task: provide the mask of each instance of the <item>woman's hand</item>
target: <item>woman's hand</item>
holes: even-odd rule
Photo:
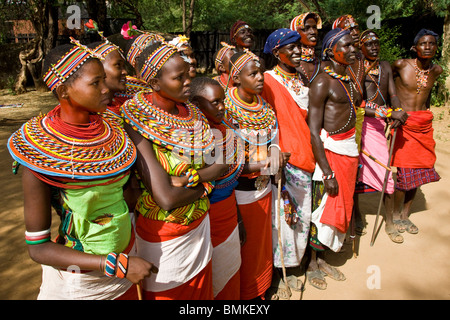
[[[128,270],[126,276],[127,279],[136,284],[148,277],[153,273],[158,273],[158,268],[151,263],[139,257],[135,256],[129,256],[128,266]]]

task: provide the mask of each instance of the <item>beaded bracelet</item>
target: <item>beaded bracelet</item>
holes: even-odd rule
[[[387,111],[386,116],[386,118],[391,118],[392,114],[392,110],[393,111],[390,107]]]
[[[107,277],[114,277],[116,273],[115,271],[117,263],[117,254],[113,252],[112,252],[107,255],[105,264],[105,268],[104,272]]]
[[[203,186],[204,186],[205,190],[202,196],[200,197],[202,198],[206,196],[211,193],[214,188],[214,184],[213,184],[210,182],[202,182]]]
[[[332,174],[328,175],[322,175],[322,179],[325,180],[329,180],[335,178],[335,173],[336,172],[332,171]]]
[[[118,258],[117,261],[117,267],[116,276],[119,278],[125,278],[128,270],[128,262],[129,258],[128,255],[124,254],[125,253],[120,253]]]
[[[31,232],[25,231],[25,240],[27,244],[32,245],[42,244],[51,240],[51,230],[49,227],[49,229],[41,231],[35,232]]]
[[[397,108],[393,111],[403,111],[403,110],[400,106],[399,108]]]
[[[107,255],[105,265],[104,272],[107,277],[112,277],[125,278],[127,273],[128,267],[129,256],[121,252],[118,256],[116,252],[112,252]]]
[[[188,178],[188,184],[185,186],[188,187],[194,187],[198,185],[199,177],[197,170],[191,168],[187,170],[185,174]]]
[[[387,117],[388,109],[386,107],[382,106],[377,106],[375,110],[375,118],[385,118]],[[389,110],[391,110],[390,108]]]

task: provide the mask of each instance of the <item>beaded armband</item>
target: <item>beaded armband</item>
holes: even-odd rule
[[[198,185],[199,178],[199,174],[198,174],[197,170],[190,168],[185,174],[188,178],[188,185],[187,183],[186,187],[194,187]]]
[[[128,267],[128,262],[129,258],[127,254],[121,253],[119,255],[116,253],[112,252],[107,255],[106,259],[104,272],[107,277],[112,277],[125,278],[127,273]]]
[[[27,244],[32,245],[42,244],[51,240],[51,232],[50,227],[49,229],[41,231],[35,232],[31,232],[25,231],[25,240]]]
[[[329,180],[335,178],[335,173],[336,172],[332,171],[332,174],[328,175],[322,175],[322,179],[325,180]]]

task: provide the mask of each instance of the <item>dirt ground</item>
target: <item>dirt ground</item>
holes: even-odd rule
[[[341,283],[327,278],[328,288],[322,292],[306,283],[305,289],[302,293],[294,292],[290,300],[364,300],[368,299],[381,300],[417,300],[421,299],[444,300],[450,299],[450,191],[447,184],[450,180],[450,169],[445,167],[450,161],[450,107],[433,108],[437,159],[436,168],[442,179],[438,182],[422,186],[418,192],[412,208],[413,213],[411,219],[421,230],[415,235],[404,233],[404,244],[395,244],[389,240],[384,231],[384,223],[377,235],[374,245],[370,247],[370,240],[380,197],[379,193],[360,196],[361,210],[365,213],[368,224],[366,235],[356,238],[355,246],[356,256],[353,252],[351,243],[344,245],[344,252],[328,254],[329,263],[339,267],[347,279]],[[31,117],[48,111],[57,103],[51,93],[38,93],[34,91],[18,96],[10,95],[7,90],[0,90],[0,105],[16,103],[23,103],[22,107],[10,108],[0,107],[0,196],[0,235],[0,300],[36,300],[41,280],[41,267],[29,258],[24,239],[23,202],[20,174],[13,175],[11,169],[12,160],[6,147],[8,137]],[[305,282],[305,274],[299,273],[299,278]],[[58,222],[54,219],[54,229]]]

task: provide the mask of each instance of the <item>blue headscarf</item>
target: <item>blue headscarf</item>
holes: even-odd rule
[[[417,45],[418,42],[421,37],[428,35],[434,36],[437,44],[438,40],[439,35],[434,32],[430,30],[426,29],[421,29],[415,37],[414,40],[414,45]]]
[[[326,53],[325,54],[326,49],[330,49],[344,36],[348,34],[350,34],[350,30],[348,29],[335,28],[328,32],[325,36],[323,40],[322,47],[322,60],[328,60]]]
[[[266,41],[263,52],[267,54],[271,54],[273,49],[278,48],[291,43],[295,42],[302,37],[301,36],[297,31],[290,30],[292,29],[283,28],[275,31],[270,34]]]

